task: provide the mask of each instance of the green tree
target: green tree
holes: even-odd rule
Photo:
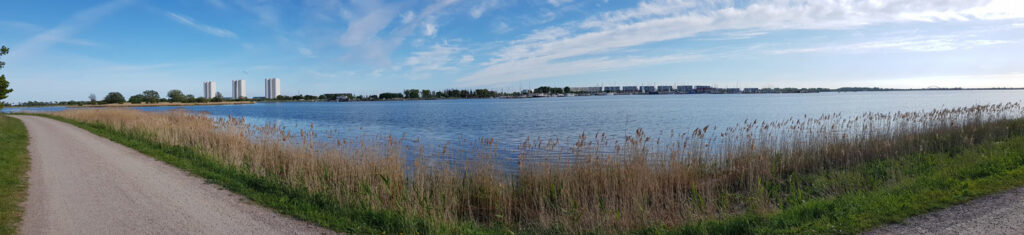
[[[403,92],[405,98],[414,99],[419,98],[420,96],[420,91],[417,89],[408,89]]]
[[[211,99],[211,102],[221,102],[223,101],[223,97],[221,93],[217,91],[215,97]]]
[[[138,104],[144,102],[149,102],[145,100],[147,99],[145,95],[141,94],[136,94],[138,95],[131,96],[128,100],[128,102],[134,104]]]
[[[181,90],[173,89],[169,91],[166,93],[167,96],[171,102],[186,102],[186,97]]]
[[[103,102],[109,104],[116,103],[121,104],[119,103],[124,103],[126,102],[124,97],[121,93],[117,92],[111,92],[104,98]]]
[[[423,99],[424,98],[433,98],[433,93],[429,90],[425,89],[421,91]]]
[[[186,102],[191,103],[196,101],[196,99],[193,94],[192,96],[190,93],[190,95],[186,95],[184,98],[184,102]]]
[[[6,99],[10,93],[14,90],[9,88],[9,83],[6,79],[5,75],[0,74],[0,100]],[[5,46],[0,46],[0,56],[7,55],[10,49]],[[6,62],[0,61],[0,69],[4,68],[5,63]],[[0,109],[2,109],[5,103],[0,103]]]
[[[160,98],[159,93],[153,90],[146,90],[141,94],[143,97],[143,101],[149,103],[155,103],[159,102]]]
[[[566,93],[567,94],[571,92],[571,88],[567,86],[563,88],[563,93]]]
[[[381,99],[394,99],[403,98],[403,95],[399,93],[381,93],[378,97]]]

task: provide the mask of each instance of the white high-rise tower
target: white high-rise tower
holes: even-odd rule
[[[280,91],[280,80],[277,78],[267,78],[265,81],[265,97],[268,99],[275,99],[281,94]]]
[[[246,84],[245,80],[233,80],[232,83],[232,97],[237,100],[246,98]]]
[[[208,99],[213,99],[216,94],[216,83],[211,81],[209,81],[203,83],[204,93],[204,97]]]

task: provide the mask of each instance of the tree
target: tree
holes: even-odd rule
[[[146,90],[141,94],[143,97],[143,101],[149,103],[155,103],[159,102],[160,98],[159,93],[153,90]]]
[[[433,98],[433,93],[429,90],[425,89],[421,91],[423,99],[424,98]]]
[[[168,98],[169,98],[171,102],[186,102],[186,97],[181,90],[173,89],[169,91],[166,94]]]
[[[381,99],[394,99],[403,98],[403,95],[399,93],[381,93],[378,97]]]
[[[145,100],[147,99],[145,95],[141,94],[136,94],[138,95],[131,96],[128,101],[130,103],[134,104],[138,104],[144,102],[149,102]]]
[[[221,93],[220,92],[216,92],[215,98],[211,99],[211,102],[221,102],[223,101],[223,97]]]
[[[121,93],[117,92],[111,92],[103,99],[104,103],[110,104],[114,103],[118,103],[118,104],[127,102],[125,100],[125,99]]]
[[[191,103],[196,101],[196,99],[193,94],[192,96],[190,93],[190,95],[186,95],[184,98],[184,102],[186,102]]]
[[[9,88],[9,83],[6,79],[5,75],[0,74],[0,100],[6,99],[10,93],[14,90]],[[8,54],[9,50],[6,46],[0,46],[0,56]],[[5,63],[6,62],[0,61],[0,69],[4,68]],[[2,109],[4,105],[0,102],[0,109]]]
[[[90,94],[89,97],[90,102],[93,104],[95,104],[97,100],[97,98],[95,94]]]
[[[414,99],[419,98],[420,92],[418,89],[408,89],[403,91],[404,95],[405,98]]]
[[[567,86],[563,88],[563,93],[566,93],[567,94],[571,92],[571,88]]]

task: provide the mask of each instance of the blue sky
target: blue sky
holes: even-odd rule
[[[248,79],[248,96],[261,96],[263,78],[279,77],[284,95],[344,92],[367,94],[406,89],[483,88],[511,91],[545,85],[561,86],[660,85],[704,84],[725,87],[815,87],[876,86],[905,88],[940,87],[1024,87],[1024,0],[893,0],[764,0],[652,1],[512,0],[352,1],[164,0],[62,1],[36,0],[4,2],[4,15],[0,20],[0,43],[13,48],[3,71],[15,90],[7,102],[83,100],[91,93],[101,96],[113,90],[129,95],[153,88],[162,94],[176,88],[190,94],[201,94],[202,81],[217,81],[219,90],[228,96],[231,80]]]

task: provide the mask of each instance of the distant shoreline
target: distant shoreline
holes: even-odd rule
[[[133,104],[129,103],[115,104],[108,104],[86,105],[55,105],[53,106],[74,107],[145,107],[168,106],[196,106],[219,105],[227,105],[250,104],[255,104],[255,101],[226,101],[224,102],[218,102],[196,103],[182,103],[178,102],[160,103],[147,103]],[[25,107],[31,107],[30,105]]]
[[[1024,87],[1010,87],[1006,88],[910,88],[906,89],[900,88],[880,88],[852,89],[846,90],[842,89],[814,90],[796,90],[783,92],[767,91],[772,88],[761,89],[757,92],[743,92],[725,93],[721,92],[709,93],[651,92],[647,93],[643,92],[575,92],[567,94],[544,94],[538,93],[485,97],[455,97],[405,98],[375,99],[352,99],[344,101],[318,99],[306,100],[284,99],[265,100],[261,99],[242,101],[232,101],[193,103],[172,102],[150,103],[133,104],[129,103],[113,104],[92,104],[76,105],[60,104],[38,105],[8,105],[7,108],[26,107],[140,107],[175,106],[193,106],[226,105],[269,103],[314,102],[359,102],[392,101],[439,100],[489,99],[520,99],[569,97],[576,96],[601,96],[614,95],[619,96],[642,95],[691,95],[766,94],[803,94],[826,93],[867,92],[888,92],[941,91],[971,91],[994,90],[1024,90]]]

